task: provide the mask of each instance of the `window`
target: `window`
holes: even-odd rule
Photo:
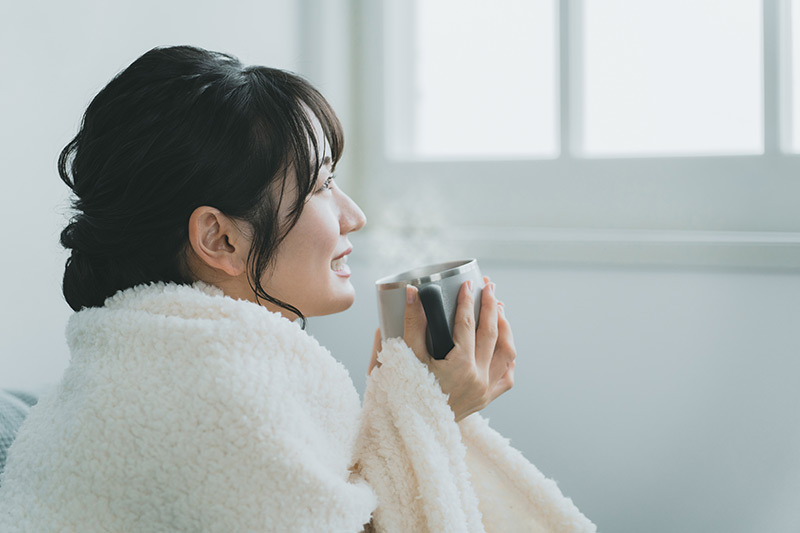
[[[788,39],[790,43],[789,52],[789,61],[784,62],[791,70],[790,92],[788,92],[787,105],[791,110],[791,124],[788,142],[786,144],[794,153],[800,153],[800,0],[793,0],[787,10],[788,12],[787,17],[790,21],[790,30]]]
[[[592,0],[584,3],[580,55],[582,62],[581,93],[583,152],[591,156],[624,155],[758,154],[763,152],[762,22],[760,0],[676,0],[662,1]]]
[[[800,0],[460,0],[381,0],[353,4],[349,41],[353,51],[348,152],[352,193],[365,207],[372,229],[392,226],[401,233],[432,235],[443,241],[468,243],[467,254],[513,259],[636,261],[637,256],[668,262],[682,254],[708,257],[712,263],[800,265],[800,217],[800,107],[792,96],[800,85]],[[334,65],[339,57],[318,48],[319,62]]]
[[[503,0],[501,10],[495,3],[481,0],[440,0],[431,2],[388,2],[386,20],[408,19],[407,23],[386,34],[386,90],[388,139],[387,152],[399,157],[426,158],[482,158],[551,157],[557,154],[557,97],[556,36],[557,6],[554,1]]]

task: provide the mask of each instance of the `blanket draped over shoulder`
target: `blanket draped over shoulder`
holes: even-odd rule
[[[13,444],[0,485],[0,530],[4,533],[65,531],[84,532],[360,532],[368,524],[378,532],[590,532],[596,529],[558,489],[476,413],[457,423],[435,378],[400,339],[387,341],[378,357],[382,365],[368,377],[363,407],[346,368],[298,325],[255,304],[228,298],[218,288],[199,282],[191,286],[159,283],[131,288],[110,297],[103,307],[82,310],[71,317],[66,331],[72,358],[60,384],[34,407]]]

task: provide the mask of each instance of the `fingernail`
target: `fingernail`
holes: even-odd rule
[[[473,287],[472,281],[471,280],[467,280],[469,281],[466,281],[467,290],[471,292]]]
[[[494,283],[490,283],[489,288],[490,286],[490,291],[493,296],[495,295],[496,286]]]
[[[500,313],[504,318],[505,316],[504,305],[502,302],[498,302],[498,309]]]
[[[411,285],[407,285],[406,289],[407,297],[407,304],[414,304],[416,301],[417,293],[416,289],[412,286]]]

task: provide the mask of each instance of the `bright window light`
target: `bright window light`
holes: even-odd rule
[[[791,49],[790,47],[791,67],[791,97],[789,102],[791,110],[791,135],[790,150],[800,154],[800,0],[793,0],[790,6],[791,14],[790,33]]]
[[[407,64],[412,81],[409,87],[412,96],[405,104],[411,108],[392,116],[387,127],[405,131],[408,138],[403,143],[410,155],[421,158],[443,158],[552,157],[558,154],[557,45],[556,0],[417,0],[413,2],[398,1],[413,8],[411,46],[403,52],[411,55],[410,61],[388,57],[386,64],[389,69],[401,69]],[[397,87],[389,87],[386,106],[398,105],[390,96]]]
[[[582,123],[583,154],[593,156],[756,154],[763,152],[762,19],[761,0],[585,0],[583,4],[582,67],[583,78]]]

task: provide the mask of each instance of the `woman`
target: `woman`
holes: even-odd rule
[[[59,387],[33,410],[11,449],[0,492],[0,531],[361,531],[593,531],[593,526],[556,488],[475,413],[512,386],[515,353],[510,328],[488,279],[477,332],[471,312],[471,291],[461,288],[454,348],[443,361],[434,361],[425,350],[425,317],[413,287],[408,289],[405,335],[381,346],[377,335],[363,408],[345,368],[303,331],[304,318],[348,309],[355,297],[345,259],[352,249],[346,236],[366,224],[364,214],[335,184],[333,172],[343,150],[342,129],[332,109],[317,91],[293,74],[263,67],[243,67],[234,57],[190,47],[152,49],[111,81],[89,105],[79,133],[60,154],[59,174],[74,192],[76,214],[60,238],[69,250],[62,290],[74,313],[66,330],[72,358]]]

